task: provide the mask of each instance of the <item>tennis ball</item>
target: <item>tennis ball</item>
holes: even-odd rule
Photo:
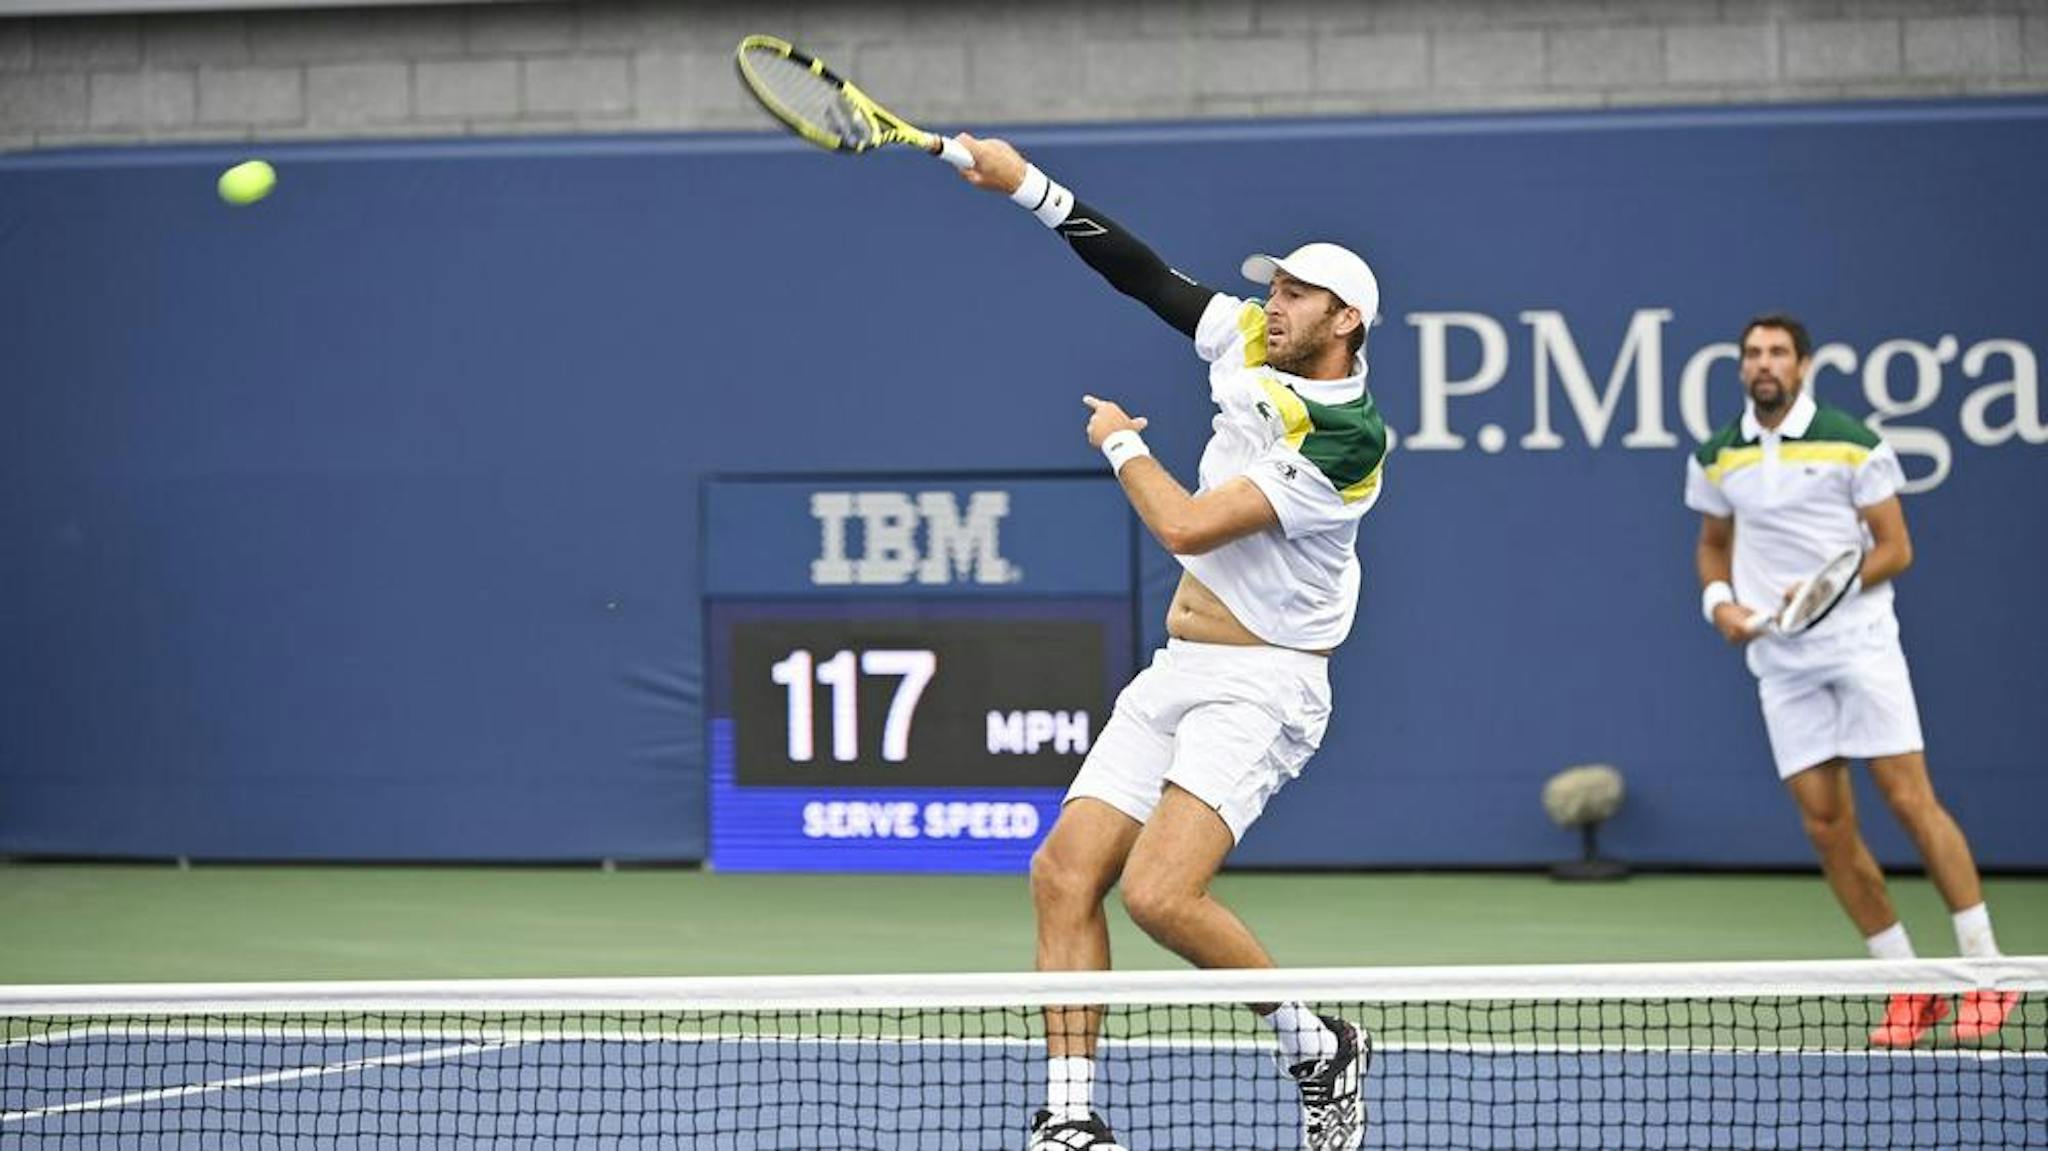
[[[276,184],[276,173],[270,164],[261,160],[250,160],[231,167],[221,174],[218,181],[218,193],[223,200],[232,205],[247,205],[262,199],[270,193]]]

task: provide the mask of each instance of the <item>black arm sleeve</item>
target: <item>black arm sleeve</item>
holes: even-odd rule
[[[1076,199],[1067,220],[1057,228],[1084,262],[1103,276],[1116,290],[1146,305],[1163,320],[1192,339],[1201,316],[1217,290],[1190,279],[1171,268],[1145,244],[1098,211]]]

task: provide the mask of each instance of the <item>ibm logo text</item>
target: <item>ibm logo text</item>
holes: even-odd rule
[[[954,493],[946,491],[903,492],[899,491],[813,492],[808,508],[820,531],[819,555],[811,563],[810,580],[816,586],[942,585],[961,581],[993,586],[1018,582],[1022,573],[1001,554],[1000,525],[1010,509],[1009,492],[997,490],[969,493],[964,514]],[[849,552],[849,535],[858,535],[857,554]]]

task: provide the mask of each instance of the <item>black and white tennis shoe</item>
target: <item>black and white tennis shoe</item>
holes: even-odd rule
[[[1330,1058],[1303,1061],[1286,1069],[1299,1088],[1302,1100],[1302,1144],[1304,1151],[1356,1151],[1361,1146],[1367,1125],[1367,1112],[1361,1088],[1363,1077],[1369,1067],[1371,1054],[1370,1036],[1348,1021],[1334,1016],[1317,1016],[1337,1038],[1338,1051]]]
[[[1033,1117],[1026,1151],[1124,1151],[1101,1118],[1091,1113],[1086,1119],[1055,1121],[1050,1110],[1039,1110]]]

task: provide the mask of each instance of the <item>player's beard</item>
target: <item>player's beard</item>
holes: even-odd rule
[[[1283,347],[1269,349],[1268,366],[1291,375],[1305,375],[1318,364],[1327,346],[1337,339],[1332,330],[1337,311],[1331,310],[1305,329],[1298,328],[1289,332]]]
[[[1753,380],[1749,386],[1749,398],[1760,415],[1773,415],[1785,409],[1792,402],[1794,390],[1783,382],[1772,377]]]

